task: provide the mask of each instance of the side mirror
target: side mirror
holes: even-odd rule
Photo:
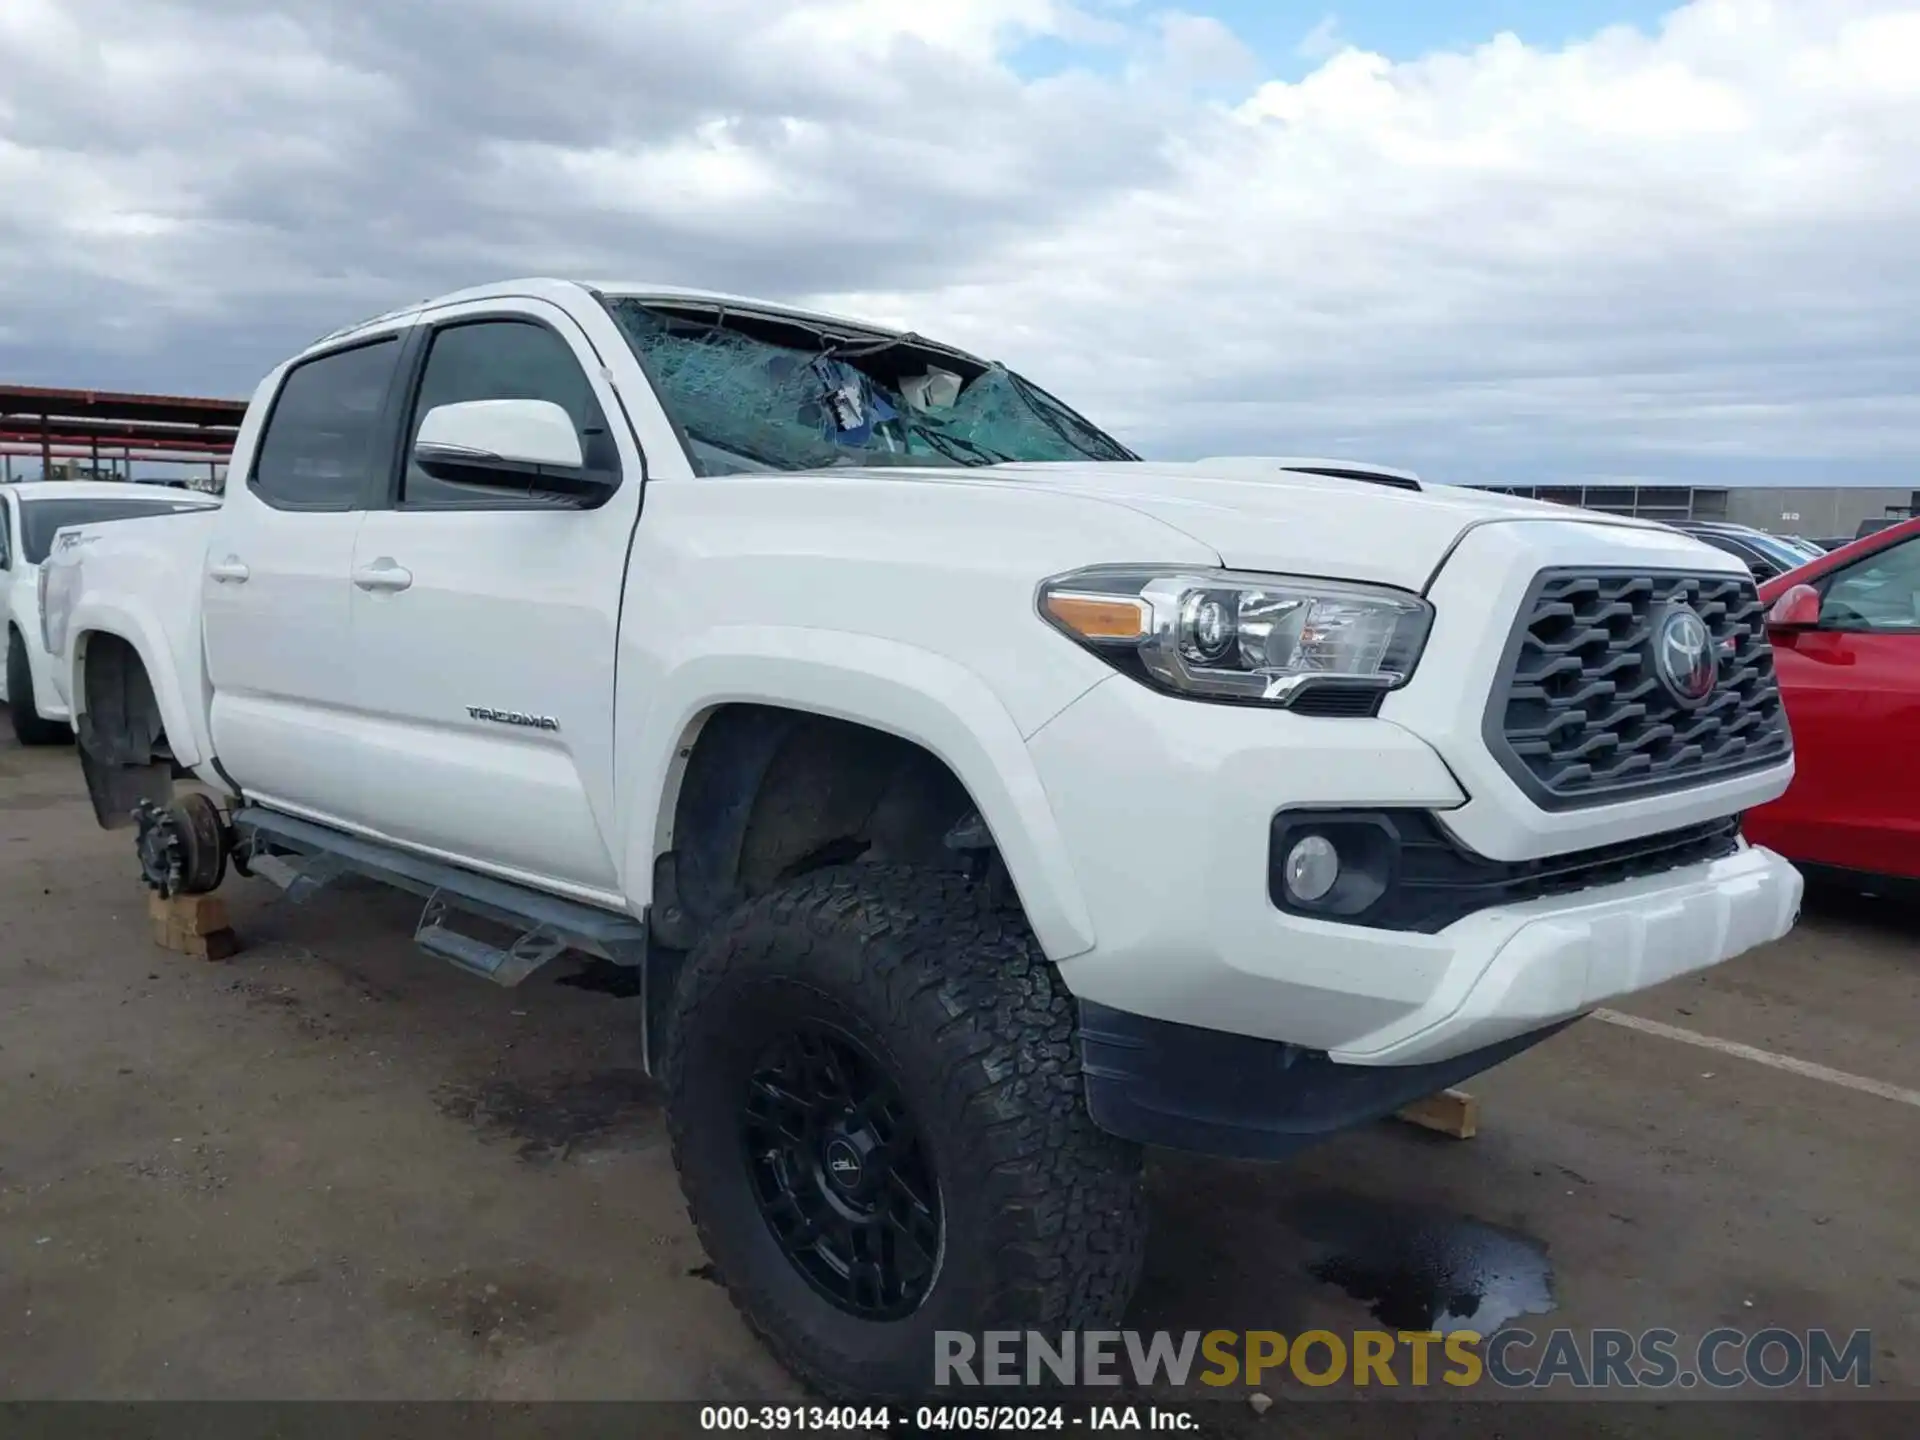
[[[1779,596],[1768,611],[1767,624],[1772,629],[1792,630],[1812,628],[1819,623],[1821,608],[1821,595],[1812,585],[1800,584],[1791,587]]]
[[[458,402],[437,406],[424,415],[413,448],[413,460],[433,475],[462,483],[546,489],[576,494],[606,488],[584,472],[583,449],[571,418],[558,403],[532,399],[495,399]]]

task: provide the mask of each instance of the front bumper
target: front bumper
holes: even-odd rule
[[[1770,851],[1747,846],[1724,858],[1579,892],[1487,908],[1431,934],[1377,929],[1283,913],[1269,900],[1267,870],[1272,816],[1285,806],[1408,807],[1453,812],[1467,799],[1450,771],[1427,743],[1392,721],[1312,718],[1170,698],[1118,677],[1097,686],[1028,741],[1080,881],[1096,937],[1093,949],[1062,962],[1061,972],[1077,997],[1121,1012],[1220,1033],[1288,1043],[1348,1066],[1416,1066],[1448,1061],[1552,1026],[1615,998],[1715,964],[1786,933],[1798,912],[1802,882],[1791,866]],[[1763,773],[1748,780],[1757,794],[1777,788],[1777,777]]]
[[[1444,1060],[1396,1066],[1338,1064],[1324,1054],[1285,1044],[1154,1020],[1081,1001],[1080,1046],[1089,1114],[1107,1132],[1135,1142],[1236,1159],[1278,1161],[1322,1139],[1376,1120],[1518,1054],[1563,1029],[1568,1020]]]
[[[1408,1015],[1342,1045],[1335,1057],[1350,1063],[1381,1065],[1417,1064],[1457,1055],[1561,1019],[1575,1017],[1611,1000],[1714,965],[1787,934],[1798,914],[1803,882],[1792,866],[1771,851],[1749,846],[1724,859],[1568,896],[1479,913],[1442,932],[1456,943],[1442,981]]]

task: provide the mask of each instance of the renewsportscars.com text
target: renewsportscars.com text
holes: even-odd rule
[[[1095,1331],[1048,1334],[1028,1331],[938,1332],[935,1337],[934,1384],[943,1387],[1074,1385],[1254,1386],[1286,1380],[1310,1387],[1493,1386],[1508,1389],[1614,1390],[1871,1387],[1872,1332],[1796,1331],[1770,1326],[1750,1332],[1723,1327],[1689,1341],[1670,1329],[1555,1329],[1542,1336],[1523,1329],[1502,1330],[1487,1338],[1472,1332],[1310,1330],[1291,1335],[1276,1331]]]

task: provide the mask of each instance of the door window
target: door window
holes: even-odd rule
[[[398,343],[392,337],[306,360],[287,373],[260,440],[250,486],[270,506],[290,510],[346,511],[364,506],[375,435],[397,361]]]
[[[1821,628],[1852,631],[1920,633],[1920,536],[1914,536],[1847,567],[1831,577],[1823,595],[1820,620]]]
[[[409,422],[406,467],[399,501],[404,507],[521,508],[559,503],[551,496],[464,484],[430,475],[412,460],[412,446],[424,418],[434,407],[457,402],[500,399],[537,399],[558,404],[574,422],[587,471],[617,476],[618,453],[588,378],[569,345],[551,329],[529,320],[487,320],[453,324],[434,333]]]

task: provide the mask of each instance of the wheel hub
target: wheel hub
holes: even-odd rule
[[[164,899],[180,891],[184,868],[184,838],[181,827],[170,809],[162,809],[143,799],[135,810],[136,832],[136,851],[143,883]]]
[[[823,1168],[830,1183],[844,1196],[855,1196],[861,1191],[864,1177],[864,1155],[851,1139],[835,1138],[825,1147]]]
[[[944,1234],[940,1196],[926,1148],[894,1082],[872,1052],[841,1030],[820,1024],[784,1031],[765,1047],[750,1078],[740,1126],[755,1200],[778,1246],[811,1285],[839,1308],[863,1318],[889,1319],[910,1313],[924,1301],[937,1276]]]
[[[135,809],[135,847],[143,883],[164,899],[180,893],[205,893],[217,887],[224,875],[229,842],[226,828],[216,805],[205,795],[192,791],[164,809],[143,799]]]

